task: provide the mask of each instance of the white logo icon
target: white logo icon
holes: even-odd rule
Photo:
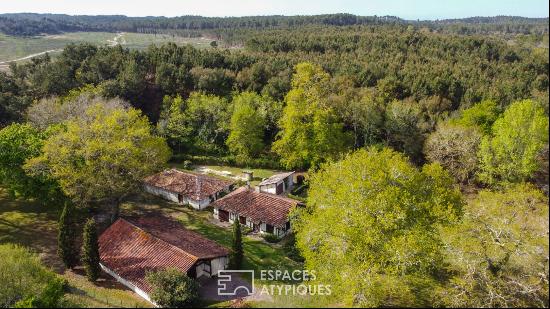
[[[223,296],[251,296],[254,292],[254,270],[218,270],[218,295]],[[247,277],[246,279],[250,279],[250,283],[242,278],[243,275]]]

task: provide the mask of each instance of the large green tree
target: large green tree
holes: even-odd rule
[[[230,152],[236,155],[237,161],[244,163],[258,156],[264,147],[263,139],[264,135],[265,120],[257,109],[261,103],[257,102],[263,99],[255,93],[248,92],[244,92],[233,98],[233,112],[230,125],[230,133],[226,142]]]
[[[306,209],[298,214],[293,226],[296,234],[297,245],[305,259],[305,268],[316,272],[317,280],[332,286],[334,295],[338,295],[347,305],[368,306],[406,306],[425,305],[430,303],[430,289],[435,283],[435,275],[442,264],[443,245],[437,228],[457,221],[461,216],[463,203],[460,191],[455,187],[452,177],[437,164],[426,165],[422,170],[418,170],[401,154],[387,148],[382,149],[370,148],[359,150],[347,156],[341,161],[324,166],[311,176]]]
[[[231,116],[231,103],[224,98],[197,92],[193,92],[187,100],[183,100],[179,95],[173,98],[165,97],[160,121],[157,126],[159,133],[167,137],[170,144],[175,150],[180,151],[219,152],[225,145],[225,141],[228,135]]]
[[[0,130],[0,184],[7,189],[10,194],[27,198],[33,197],[38,199],[43,202],[47,203],[61,200],[62,196],[57,183],[48,177],[39,175],[29,175],[24,171],[23,166],[26,160],[41,154],[41,150],[45,139],[50,135],[53,130],[43,131],[38,130],[27,124],[13,124]]]
[[[479,154],[481,170],[479,174],[479,179],[488,184],[512,182],[520,182],[528,180],[541,168],[538,157],[548,144],[549,138],[549,119],[540,105],[531,100],[517,101],[510,105],[499,119],[492,125],[492,135],[484,138],[481,144]]]
[[[316,167],[324,161],[336,158],[348,149],[350,142],[350,136],[343,131],[343,122],[336,114],[327,98],[330,93],[330,76],[319,66],[309,63],[301,63],[296,66],[292,81],[292,88],[285,98],[286,104],[280,122],[281,131],[273,145],[273,149],[281,158],[282,164],[289,168],[303,168]]]
[[[460,224],[445,229],[444,237],[450,270],[455,274],[441,292],[440,305],[451,307],[548,307],[548,274],[549,234],[548,221],[548,197],[531,185],[522,184],[511,187],[503,192],[481,191],[465,208],[465,216]]]
[[[490,134],[492,125],[498,118],[500,114],[500,110],[496,103],[492,100],[485,100],[479,103],[478,103],[467,109],[463,110],[458,118],[452,120],[452,122],[469,127],[477,127],[485,134]]]
[[[90,202],[108,202],[113,204],[116,216],[118,202],[139,186],[145,176],[155,172],[162,168],[170,156],[170,151],[164,139],[153,135],[151,126],[146,118],[138,110],[118,108],[108,110],[101,104],[97,104],[87,109],[85,114],[80,117],[65,122],[65,129],[49,137],[46,141],[43,148],[43,154],[27,161],[25,168],[29,171],[35,173],[46,172],[56,179],[65,194],[72,198],[80,205],[84,205]]]

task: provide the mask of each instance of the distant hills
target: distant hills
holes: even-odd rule
[[[412,25],[429,28],[433,30],[451,32],[460,34],[493,32],[506,33],[540,34],[548,33],[548,18],[530,18],[514,16],[476,17],[427,21],[420,21],[406,20],[393,16],[359,16],[351,14],[332,14],[305,16],[281,16],[215,17],[188,16],[172,17],[129,17],[122,15],[79,15],[20,13],[0,14],[0,32],[10,35],[21,36],[32,36],[42,34],[55,34],[63,32],[86,31],[91,31],[155,33],[172,33],[189,36],[198,35],[203,31],[220,30],[251,29],[256,30],[267,29],[290,28],[319,25],[328,26],[385,25]]]

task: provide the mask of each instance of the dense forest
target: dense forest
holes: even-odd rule
[[[59,14],[46,14],[18,13],[16,14],[0,14],[0,31],[7,34],[24,36],[44,34],[52,34],[70,31],[105,31],[114,32],[119,31],[153,33],[173,33],[199,36],[205,33],[232,36],[234,30],[258,30],[300,27],[315,25],[320,26],[386,25],[409,25],[426,28],[438,32],[462,34],[488,33],[521,34],[535,34],[540,35],[548,32],[548,18],[528,18],[512,16],[482,17],[475,17],[463,19],[452,19],[432,21],[419,21],[404,20],[394,16],[358,16],[350,14],[330,14],[310,16],[274,16],[222,17],[183,16],[170,18],[162,17],[129,17],[121,15],[103,16],[75,16]]]
[[[176,138],[166,137],[176,152],[227,154],[227,140],[234,98],[243,92],[253,92],[259,96],[264,113],[270,117],[265,122],[262,154],[271,155],[270,147],[280,129],[278,125],[286,96],[291,88],[291,79],[296,64],[306,61],[316,64],[328,74],[326,103],[335,119],[351,137],[344,147],[353,148],[380,143],[387,144],[407,154],[416,162],[423,162],[422,145],[426,136],[435,129],[437,122],[484,100],[494,100],[502,111],[512,102],[531,97],[548,106],[548,49],[509,46],[503,39],[487,36],[434,33],[399,23],[378,25],[332,26],[312,24],[308,26],[254,31],[248,34],[243,49],[232,50],[216,48],[202,50],[173,44],[153,46],[144,51],[127,50],[120,47],[99,47],[91,45],[68,45],[56,59],[44,55],[24,64],[12,65],[10,73],[1,73],[1,123],[5,125],[25,118],[26,109],[35,101],[52,96],[64,97],[73,89],[93,87],[107,97],[120,97],[142,111],[167,134],[166,126],[174,117],[170,102],[179,97],[183,98],[182,110],[196,99],[201,100],[201,109],[208,109],[205,102],[217,100],[219,106],[199,112],[192,117],[204,117],[203,113],[211,113],[212,123],[204,124],[208,129],[203,130],[190,123],[192,132],[202,132],[185,141],[186,150]],[[312,23],[324,17],[302,17]],[[309,164],[294,167],[308,168]]]
[[[73,207],[117,216],[120,202],[139,189],[144,177],[166,167],[168,160],[186,166],[207,163],[220,165],[307,171],[304,185],[306,206],[291,213],[294,235],[288,246],[305,269],[317,270],[319,281],[335,286],[335,303],[349,306],[520,307],[525,306],[548,307],[548,166],[549,50],[540,42],[548,39],[548,19],[502,17],[433,21],[408,21],[393,17],[363,17],[346,14],[289,17],[275,16],[237,18],[88,16],[0,14],[0,31],[12,35],[31,35],[69,31],[123,31],[211,37],[209,49],[171,43],[138,50],[87,44],[70,44],[56,57],[45,54],[24,62],[10,64],[9,72],[0,72],[0,184],[15,198],[37,198],[46,204],[64,205],[58,240],[59,252],[67,269],[78,263],[69,221]]]

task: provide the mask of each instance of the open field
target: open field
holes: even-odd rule
[[[30,37],[17,37],[0,34],[0,66],[6,67],[9,61],[22,61],[27,60],[29,56],[38,55],[47,52],[53,55],[59,53],[68,43],[82,43],[86,42],[101,45],[107,45],[112,46],[118,44],[128,48],[137,49],[143,49],[152,44],[162,44],[168,42],[173,42],[179,45],[190,44],[199,48],[209,48],[211,40],[206,38],[187,38],[169,35],[159,34],[121,33],[97,32],[73,32],[56,35],[50,35]]]

